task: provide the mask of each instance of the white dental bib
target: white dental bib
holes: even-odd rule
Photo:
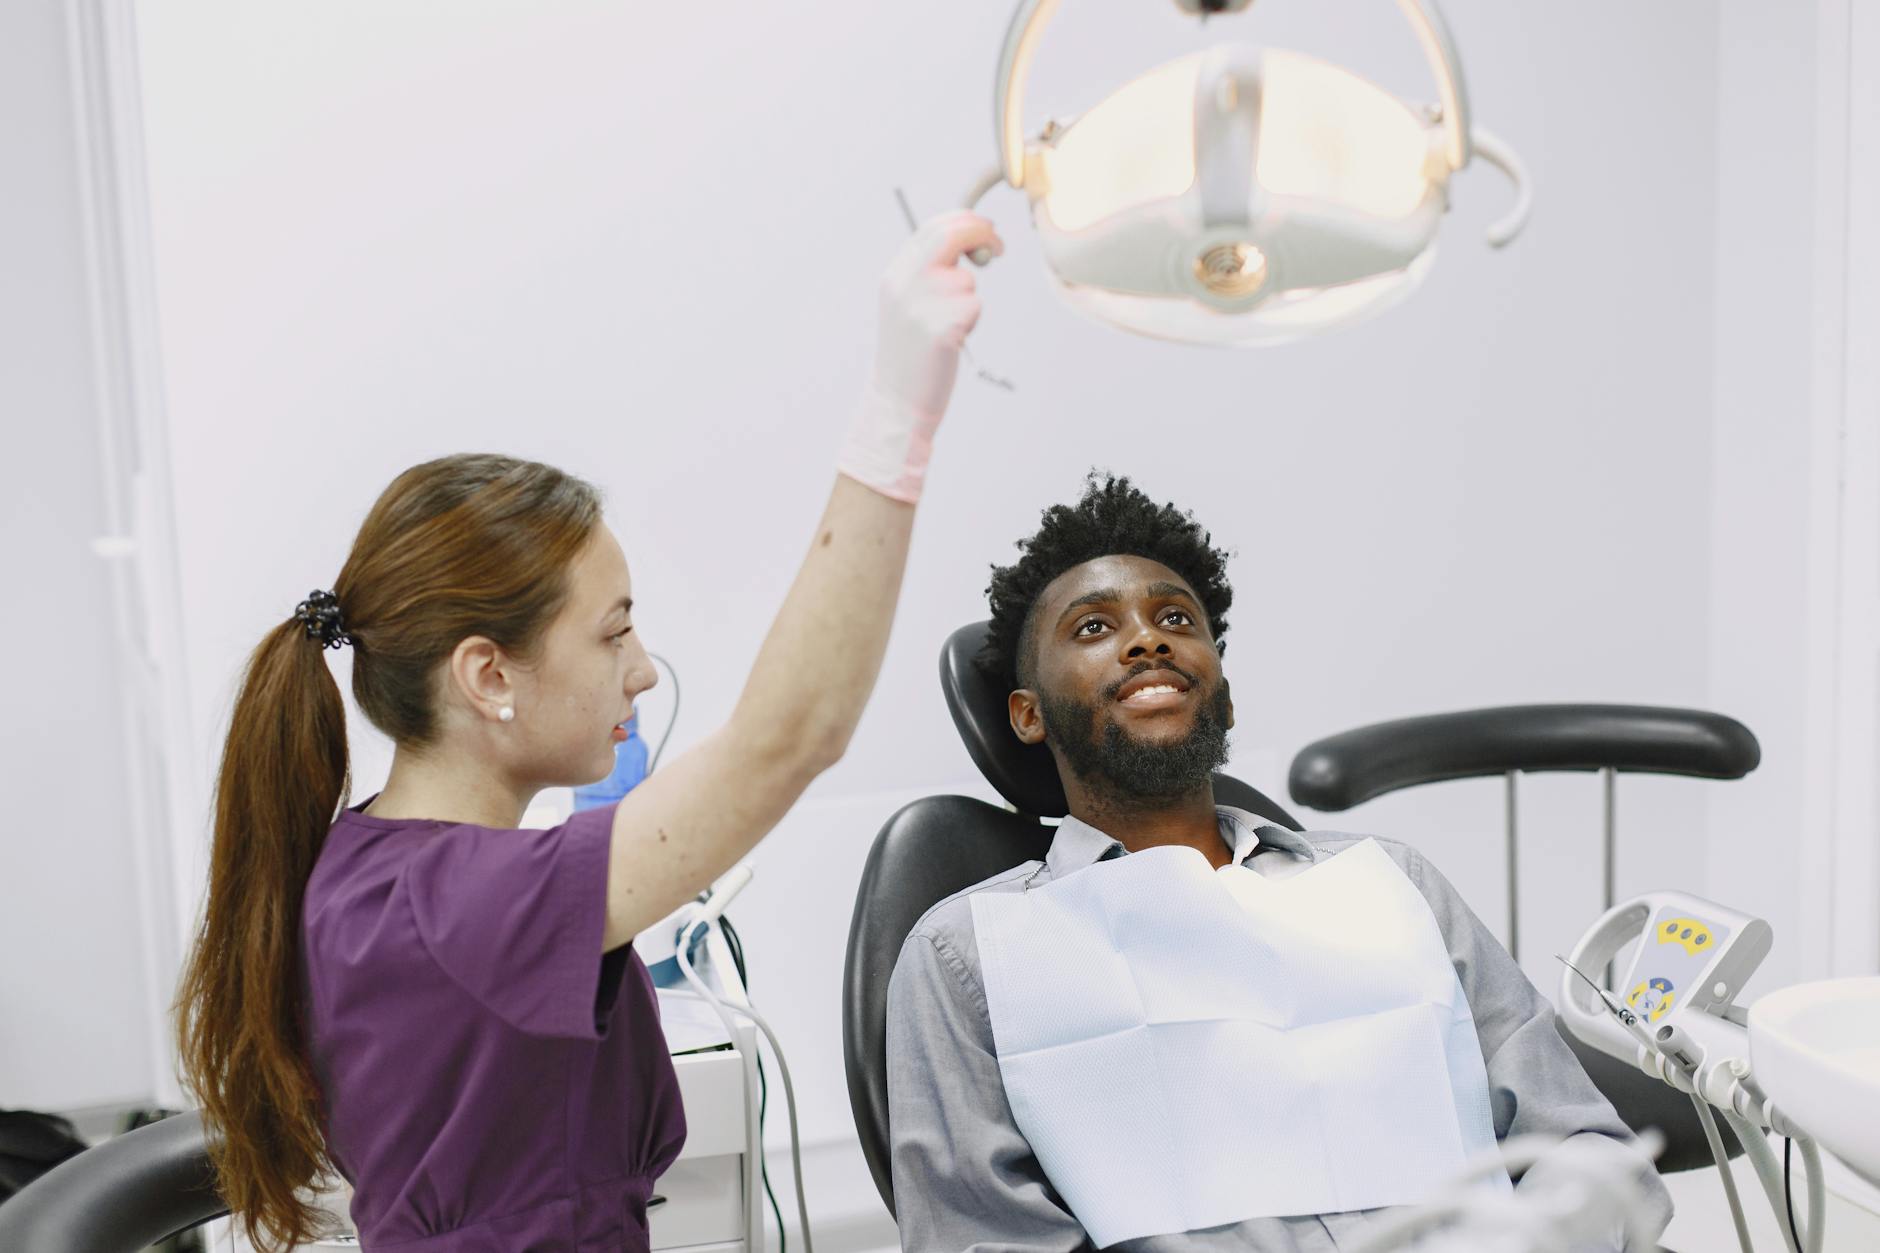
[[[1366,840],[1289,878],[1269,879],[1238,864],[1216,871],[1192,848],[1156,848],[1101,862],[1029,891],[970,897],[998,1062],[1014,1118],[1060,1195],[1100,1248],[1137,1237],[1191,1231],[1265,1217],[1339,1212],[1426,1202],[1475,1154],[1495,1145],[1486,1073],[1471,1013],[1434,917],[1419,891],[1375,841]]]

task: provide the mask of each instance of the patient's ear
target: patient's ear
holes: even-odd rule
[[[1227,685],[1227,681],[1223,675],[1222,681],[1227,687],[1228,694],[1226,727],[1230,730],[1235,726],[1234,710],[1231,695],[1231,685]],[[1224,657],[1226,645],[1224,639],[1216,638],[1215,644],[1218,656]]]
[[[1013,732],[1022,743],[1029,745],[1041,744],[1046,738],[1038,695],[1029,689],[1019,689],[1008,694],[1008,716]]]

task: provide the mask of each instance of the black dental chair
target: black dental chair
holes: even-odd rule
[[[885,1058],[886,990],[902,944],[919,917],[944,898],[1025,861],[1044,858],[1055,830],[1038,820],[1065,815],[1066,801],[1048,749],[1020,744],[1010,733],[1005,692],[985,678],[974,663],[988,627],[983,621],[955,631],[942,648],[939,671],[949,711],[977,767],[1017,813],[961,796],[924,797],[894,814],[879,833],[865,866],[852,919],[844,974],[843,1029],[848,1094],[861,1144],[879,1193],[893,1212]],[[1545,769],[1644,770],[1728,778],[1753,770],[1758,758],[1754,738],[1741,725],[1715,715],[1621,707],[1575,706],[1554,711],[1491,711],[1408,727],[1367,728],[1315,744],[1294,760],[1291,784],[1294,800],[1322,809],[1344,808],[1389,790],[1438,779]],[[1631,1127],[1658,1126],[1668,1137],[1661,1173],[1711,1164],[1708,1146],[1687,1098],[1567,1036],[1567,1042]],[[1252,812],[1291,830],[1303,829],[1284,808],[1238,779],[1215,775],[1216,801]],[[1733,1156],[1742,1151],[1733,1138],[1727,1140]]]
[[[201,1116],[193,1111],[146,1125],[84,1151],[37,1179],[0,1206],[0,1250],[24,1253],[137,1253],[228,1212],[215,1188]]]

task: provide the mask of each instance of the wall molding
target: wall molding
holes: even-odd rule
[[[1846,89],[1843,199],[1844,253],[1839,274],[1842,303],[1841,448],[1837,666],[1841,679],[1836,734],[1832,967],[1835,974],[1880,973],[1880,763],[1880,356],[1874,349],[1880,342],[1880,14],[1871,3],[1832,0],[1848,17],[1842,30]]]
[[[1880,759],[1880,425],[1880,367],[1870,346],[1880,340],[1880,234],[1873,225],[1880,214],[1880,99],[1880,23],[1870,6],[1847,0],[1817,0],[1812,393],[1810,401],[1811,478],[1807,730],[1807,804],[1800,841],[1804,904],[1824,907],[1808,910],[1805,937],[1810,969],[1835,976],[1880,971],[1880,807],[1877,803],[1875,762]]]
[[[93,553],[108,564],[125,706],[119,741],[130,801],[128,826],[141,915],[146,1027],[152,1037],[152,1095],[173,1106],[184,1101],[172,1064],[171,1003],[197,893],[172,854],[176,834],[198,828],[203,808],[185,750],[191,738],[183,654],[153,251],[141,121],[141,95],[132,0],[78,0],[66,8],[80,191],[107,533],[93,540]]]

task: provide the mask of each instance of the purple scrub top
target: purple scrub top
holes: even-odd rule
[[[550,1253],[649,1249],[646,1208],[654,1180],[675,1160],[686,1136],[680,1097],[648,970],[629,946],[601,953],[613,806],[588,810],[549,830],[516,830],[368,816],[344,810],[326,839],[303,898],[303,938],[309,1051],[326,1105],[328,1152],[355,1189],[351,1212],[364,1249],[422,1253]]]

